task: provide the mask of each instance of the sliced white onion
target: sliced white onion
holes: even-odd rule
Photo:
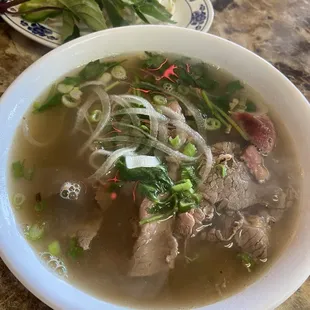
[[[95,88],[92,90],[96,93],[100,100],[102,108],[101,110],[103,111],[103,115],[99,123],[98,123],[96,128],[92,134],[82,147],[79,152],[79,155],[82,155],[93,142],[101,133],[102,131],[109,121],[111,116],[111,106],[109,97],[107,93],[100,88]]]
[[[187,99],[185,97],[174,91],[169,92],[165,91],[164,90],[165,93],[170,95],[174,97],[186,107],[186,108],[191,114],[194,118],[198,129],[198,131],[204,138],[206,134],[206,131],[204,126],[205,122],[205,120],[202,116],[200,111]]]
[[[160,165],[160,161],[154,156],[138,155],[135,156],[129,155],[125,157],[126,168],[131,169],[143,167],[149,168],[156,167],[159,165]]]
[[[81,101],[72,99],[70,95],[69,94],[66,94],[62,95],[62,103],[68,108],[75,108],[79,106],[80,102]]]
[[[125,155],[135,154],[134,153],[134,152],[136,149],[136,147],[127,147],[116,150],[112,153],[102,165],[93,175],[88,178],[93,181],[94,181],[98,180],[108,173],[111,169],[117,160],[121,157]]]
[[[96,158],[100,155],[106,156],[110,156],[112,153],[113,152],[102,149],[98,149],[100,150],[96,150],[90,155],[89,160],[89,162],[90,166],[94,168],[94,169],[98,169],[99,167],[95,162]]]

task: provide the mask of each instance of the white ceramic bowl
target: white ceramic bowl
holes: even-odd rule
[[[155,51],[171,52],[197,58],[223,68],[232,73],[238,78],[245,81],[262,95],[268,104],[272,104],[287,127],[295,142],[298,142],[298,157],[304,172],[302,184],[301,215],[298,222],[298,228],[289,246],[268,272],[252,285],[234,296],[204,308],[212,310],[227,309],[262,310],[273,309],[291,295],[306,279],[310,273],[310,209],[308,205],[310,198],[310,161],[310,147],[308,137],[310,137],[310,108],[306,100],[293,84],[269,63],[242,47],[218,37],[181,28],[160,26],[133,26],[135,27],[118,28],[92,34],[81,38],[60,47],[46,55],[21,74],[2,97],[0,107],[0,253],[3,260],[20,281],[39,298],[53,308],[76,310],[118,309],[120,308],[90,296],[53,275],[40,263],[37,257],[21,234],[10,206],[7,191],[8,181],[8,154],[14,133],[24,113],[42,91],[52,84],[55,80],[78,66],[96,59],[122,53],[148,50]]]

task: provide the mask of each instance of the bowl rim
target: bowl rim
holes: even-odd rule
[[[234,43],[222,38],[213,35],[177,27],[160,25],[139,25],[111,29],[93,33],[82,37],[67,43],[53,50],[38,60],[29,67],[13,82],[0,99],[0,117],[6,110],[7,106],[14,95],[21,87],[26,79],[28,79],[48,62],[50,57],[65,53],[68,57],[72,51],[82,45],[90,43],[94,40],[109,36],[117,35],[124,36],[129,35],[133,31],[138,31],[145,35],[146,29],[161,33],[168,32],[170,37],[174,34],[196,36],[198,40],[208,40],[211,42],[216,42],[224,47],[231,46],[238,50],[243,55],[247,54],[254,61],[258,63],[271,72],[279,81],[293,92],[299,102],[300,105],[310,117],[310,108],[306,99],[298,89],[278,70],[265,60],[252,52]],[[26,262],[21,263],[21,260],[17,258],[16,250],[10,249],[1,246],[0,251],[0,256],[8,267],[12,272],[24,286],[40,299],[54,309],[84,309],[78,303],[74,302],[63,296],[59,296],[58,301],[55,301],[55,293],[48,291],[44,286],[36,285],[33,281],[38,279],[38,275],[31,273],[31,269],[27,268]],[[265,309],[273,309],[287,298],[306,280],[310,273],[310,255],[307,257],[303,257],[302,266],[294,271],[298,275],[298,279],[288,284],[289,289],[284,292],[273,292],[273,299],[269,298],[269,302]],[[98,309],[104,305],[108,306],[111,309],[123,309],[123,307],[101,301],[97,303],[95,298],[71,286],[63,281],[59,280],[57,286],[61,284],[70,294],[75,294],[78,292],[80,296],[84,294],[84,299],[92,301],[95,307],[90,309]],[[227,302],[244,291],[211,305],[203,308],[220,310]],[[53,275],[43,266],[37,266],[41,275],[48,281],[55,281],[55,275]],[[3,231],[0,220],[0,244],[5,237],[9,236],[9,232]],[[0,191],[0,204],[8,203],[8,201],[4,201]],[[6,180],[0,180],[0,187],[6,183]],[[247,310],[247,301],[243,300],[245,308]],[[4,192],[7,188],[0,188]],[[33,259],[37,256],[33,253]],[[28,245],[29,250],[31,245]],[[23,237],[20,238],[25,241]],[[0,132],[0,138],[2,137]],[[0,172],[0,178],[2,177]],[[8,199],[6,194],[6,200]]]

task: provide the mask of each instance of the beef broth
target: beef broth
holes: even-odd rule
[[[268,116],[263,116],[264,134],[248,128],[240,121],[240,125],[249,136],[248,142],[235,129],[225,125],[229,119],[209,110],[204,112],[203,99],[197,89],[216,79],[220,86],[208,89],[207,95],[230,115],[234,115],[231,104],[236,97],[240,108],[251,102],[263,104],[262,98],[246,84],[228,96],[227,85],[231,81],[238,85],[232,76],[223,70],[206,65],[202,75],[200,62],[182,59],[176,55],[137,55],[126,55],[127,61],[121,64],[127,72],[126,80],[113,79],[107,91],[107,75],[114,72],[95,63],[100,74],[73,86],[63,80],[56,83],[65,85],[69,92],[62,95],[74,105],[76,96],[69,97],[75,86],[82,93],[75,110],[61,103],[41,113],[29,111],[25,116],[32,138],[26,137],[24,123],[18,128],[11,152],[13,174],[10,178],[10,194],[17,219],[29,242],[44,264],[72,284],[92,295],[112,303],[135,308],[160,309],[185,309],[207,305],[228,297],[244,289],[264,274],[283,252],[293,236],[298,216],[298,194],[300,173],[294,145],[285,127],[270,107]],[[126,168],[126,156],[134,154],[154,156],[161,162],[157,172],[138,163],[139,177]],[[173,75],[173,81],[160,79],[166,65],[174,63],[181,69],[187,60],[188,71],[178,71],[178,79]],[[199,122],[206,117],[213,119],[208,126],[216,126],[199,134]],[[100,61],[104,64],[125,59],[121,57]],[[250,114],[250,123],[256,123],[261,117]],[[101,123],[109,108],[112,112],[105,124]],[[121,150],[123,154],[115,163],[112,159]],[[69,75],[81,78],[80,69]],[[185,72],[192,73],[191,79],[183,80]],[[239,111],[236,119],[247,120],[249,116],[243,117]],[[23,203],[17,203],[17,197],[25,197]],[[121,73],[120,64],[112,64]],[[45,102],[46,93],[38,99]],[[97,82],[83,88],[83,83],[92,83]],[[219,103],[229,96],[226,104]],[[105,91],[103,100],[97,98]],[[41,143],[33,145],[33,138]],[[145,89],[152,82],[153,88]],[[149,57],[145,66],[144,57]],[[160,109],[163,105],[170,110]]]

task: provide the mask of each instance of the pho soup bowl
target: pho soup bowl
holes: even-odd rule
[[[297,227],[288,245],[269,270],[251,285],[234,295],[211,305],[205,306],[201,309],[220,310],[227,309],[262,310],[273,309],[283,302],[298,289],[310,274],[310,210],[309,206],[310,196],[310,139],[310,108],[307,101],[296,87],[291,82],[269,63],[251,52],[231,42],[212,35],[180,28],[167,26],[133,26],[131,27],[117,28],[91,34],[68,43],[52,51],[37,61],[18,77],[1,98],[0,107],[0,231],[0,254],[5,263],[24,286],[45,303],[55,309],[89,310],[110,309],[121,309],[121,307],[91,296],[51,273],[42,263],[22,234],[11,207],[8,195],[8,182],[10,170],[9,152],[16,130],[26,110],[31,106],[38,96],[58,79],[76,68],[93,60],[123,54],[145,51],[155,51],[182,55],[201,60],[222,68],[247,84],[259,93],[267,104],[271,105],[286,127],[297,147],[297,155],[302,171],[300,206]]]

